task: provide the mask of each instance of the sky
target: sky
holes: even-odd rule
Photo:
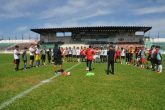
[[[152,26],[152,30],[144,35],[154,37],[161,37],[165,37],[165,0],[0,0],[0,39],[2,38],[6,39],[13,38],[23,38],[21,37],[28,38],[30,37],[35,38],[39,36],[37,34],[30,31],[31,28],[41,28],[62,27],[85,26]]]

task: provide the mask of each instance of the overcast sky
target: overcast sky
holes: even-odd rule
[[[151,37],[157,37],[159,32],[160,37],[165,37],[165,0],[0,0],[0,38],[12,36],[13,37],[21,37],[22,35],[28,37],[30,32],[30,35],[34,37],[37,35],[30,31],[30,28],[56,27],[81,26],[124,26],[151,26],[153,27],[150,33]],[[150,35],[147,32],[146,35]]]

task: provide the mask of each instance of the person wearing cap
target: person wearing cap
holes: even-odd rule
[[[110,69],[110,64],[111,66],[111,72],[114,76],[114,61],[115,51],[112,45],[111,47],[110,45],[109,50],[107,53],[108,60],[107,65],[107,75],[109,75]]]
[[[62,70],[62,53],[60,49],[58,48],[58,44],[55,44],[53,51],[53,52],[54,65],[53,66],[54,72],[58,72],[56,70],[56,65],[60,65],[60,70]]]

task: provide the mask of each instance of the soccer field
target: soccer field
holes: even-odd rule
[[[15,72],[13,62],[13,56],[11,55],[0,54],[0,108],[4,110],[165,110],[165,75],[164,68],[162,74],[157,74],[151,70],[143,69],[135,67],[128,65],[115,64],[115,75],[110,75],[108,76],[105,74],[106,64],[102,63],[97,63],[93,64],[95,76],[87,77],[84,75],[88,72],[85,71],[85,63],[69,63],[64,62],[63,69],[71,72],[71,76],[55,76],[52,70],[52,65],[42,66],[38,68],[34,68]],[[163,61],[163,68],[165,65]],[[20,68],[24,67],[22,65]]]

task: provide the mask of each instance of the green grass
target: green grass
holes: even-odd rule
[[[108,76],[105,73],[106,65],[102,63],[93,65],[94,69],[95,77],[86,77],[85,63],[81,63],[80,65],[71,70],[71,76],[60,76],[34,90],[27,95],[17,100],[13,103],[5,108],[3,110],[165,110],[165,71],[161,74],[157,74],[150,70],[142,69],[131,66],[125,65],[115,64],[115,74],[113,77],[112,75]],[[12,61],[12,55],[0,55],[0,104],[34,85],[38,84],[41,80],[47,79],[53,76],[52,65],[48,65],[47,67],[43,67],[35,68],[24,71],[24,70],[17,72],[14,71]],[[66,69],[76,64],[77,63],[64,63],[64,68]],[[163,61],[163,67],[165,64]]]

